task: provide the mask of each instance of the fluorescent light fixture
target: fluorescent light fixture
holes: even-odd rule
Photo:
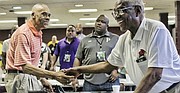
[[[58,22],[60,20],[58,19],[50,19],[50,22]]]
[[[144,8],[145,12],[147,10],[153,10],[155,8],[151,7],[146,7]]]
[[[49,24],[49,26],[67,26],[67,24]]]
[[[176,16],[168,16],[169,19],[175,19]]]
[[[72,13],[81,12],[97,12],[97,9],[70,9],[69,12],[74,12]]]
[[[84,20],[82,21],[87,20],[96,20],[98,18],[79,18],[79,20]]]
[[[76,4],[75,7],[83,7],[83,5],[81,4]]]
[[[33,12],[31,11],[16,11],[13,13],[18,14],[31,14]]]
[[[0,13],[0,15],[6,15],[6,13]]]
[[[17,20],[0,20],[0,23],[17,23]]]
[[[18,9],[22,9],[22,7],[18,6],[14,7],[11,7],[16,10]]]
[[[85,25],[90,25],[91,26],[96,24],[94,23],[85,23]]]
[[[171,24],[169,25],[175,24],[175,20],[168,20],[168,24]]]

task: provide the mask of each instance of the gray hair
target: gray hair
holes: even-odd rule
[[[117,0],[116,4],[117,2],[117,4],[120,3],[124,2],[128,2],[135,6],[140,6],[143,11],[144,11],[144,5],[143,0]]]

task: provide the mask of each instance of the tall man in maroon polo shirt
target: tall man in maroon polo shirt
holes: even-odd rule
[[[37,80],[36,76],[39,77],[44,77],[44,78],[40,78],[40,80],[42,84],[50,89],[50,91],[53,91],[52,87],[49,82],[47,82],[45,78],[49,78],[53,78],[64,84],[70,83],[68,82],[75,77],[71,76],[66,76],[64,73],[60,72],[54,72],[45,70],[37,67],[38,65],[39,60],[41,51],[42,38],[42,34],[41,30],[47,26],[49,22],[51,14],[49,9],[47,5],[43,4],[37,4],[33,6],[32,11],[31,18],[24,24],[18,28],[12,36],[10,40],[10,44],[8,53],[7,54],[7,65],[6,63],[7,74],[5,78],[6,88],[7,92],[10,93],[27,93],[30,91],[41,91],[42,87]]]

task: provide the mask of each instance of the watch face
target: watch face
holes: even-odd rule
[[[121,70],[120,68],[116,71],[121,74]]]

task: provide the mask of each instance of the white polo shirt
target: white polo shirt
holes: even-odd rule
[[[164,24],[158,21],[153,20],[144,18],[134,38],[132,40],[131,37],[131,32],[129,31],[125,32],[124,34],[120,36],[118,41],[115,47],[112,51],[108,58],[109,63],[115,66],[124,66],[126,69],[130,77],[135,84],[138,85],[146,72],[148,67],[158,67],[163,68],[162,77],[160,81],[156,83],[156,84],[151,90],[149,93],[157,93],[168,88],[172,84],[180,81],[180,59],[176,48],[173,40],[170,34],[168,29],[166,28]],[[143,59],[140,58],[144,57],[143,58]]]
[[[9,47],[9,43],[10,39],[10,38],[3,41],[2,52],[7,52],[7,51]]]

